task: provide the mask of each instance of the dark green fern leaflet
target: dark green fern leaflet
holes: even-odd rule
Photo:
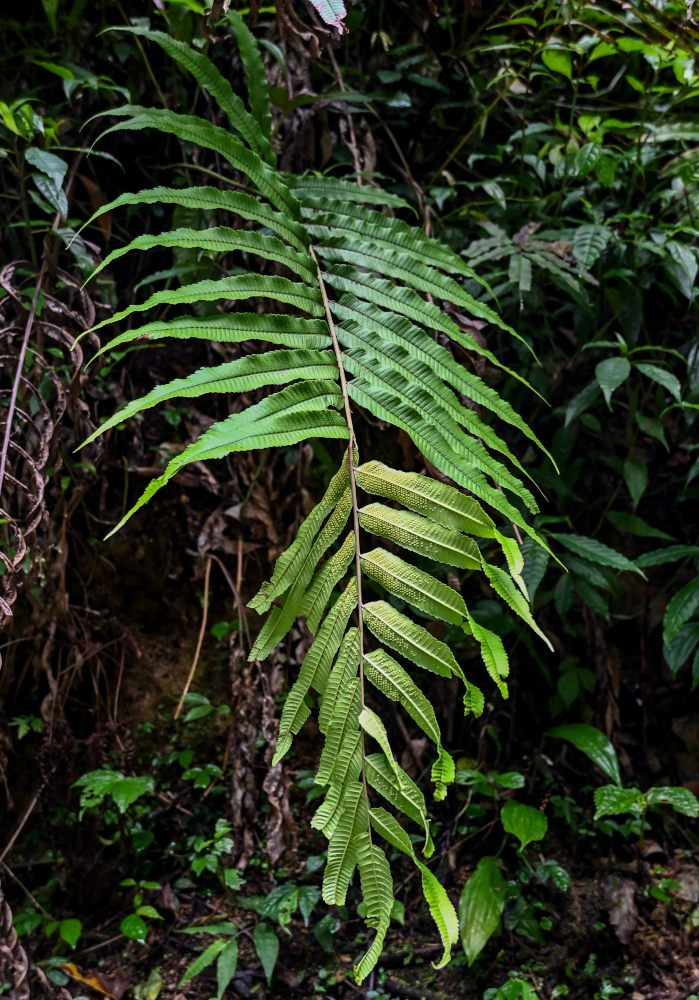
[[[126,254],[160,248],[191,248],[217,262],[213,277],[159,290],[93,327],[122,326],[98,353],[127,344],[209,340],[217,345],[219,363],[190,372],[124,405],[89,440],[161,403],[217,395],[229,400],[229,412],[169,461],[124,518],[121,525],[187,464],[320,438],[338,440],[339,469],[249,606],[265,618],[249,656],[264,659],[302,617],[312,638],[282,709],[274,763],[283,760],[319,698],[318,726],[323,740],[315,779],[322,797],[311,823],[329,839],[322,893],[327,904],[344,905],[354,883],[365,903],[366,922],[373,935],[354,972],[360,982],[379,960],[392,911],[394,883],[382,842],[402,852],[416,865],[447,962],[459,928],[447,895],[425,863],[434,850],[424,790],[399,766],[387,702],[394,704],[433,747],[430,779],[435,800],[443,799],[455,775],[455,763],[443,743],[438,714],[425,689],[429,673],[461,684],[465,715],[481,713],[486,695],[464,670],[456,650],[434,636],[429,622],[443,621],[481,652],[485,672],[505,698],[509,664],[502,639],[473,617],[469,597],[488,585],[505,607],[545,639],[529,610],[520,549],[508,526],[519,528],[543,545],[524,513],[538,510],[521,462],[502,433],[505,427],[539,444],[533,431],[493,387],[456,361],[447,345],[450,341],[499,365],[498,358],[451,317],[463,312],[517,336],[495,313],[467,293],[462,281],[476,277],[459,256],[408,222],[411,207],[395,195],[341,178],[283,176],[276,166],[266,81],[256,41],[238,16],[228,13],[249,83],[246,97],[237,93],[204,53],[154,30],[126,28],[162,48],[205,90],[227,127],[172,110],[127,106],[116,111],[114,129],[154,129],[200,148],[200,165],[215,157],[227,172],[228,186],[158,187],[122,194],[96,214],[144,203],[195,209],[203,225],[138,236],[109,255],[98,271]],[[358,449],[365,412],[406,433],[440,477],[394,470]],[[403,826],[414,826],[422,851]]]

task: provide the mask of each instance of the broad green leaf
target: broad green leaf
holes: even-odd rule
[[[663,368],[657,365],[646,363],[636,363],[635,367],[649,378],[665,388],[673,397],[677,402],[681,402],[681,384],[675,375]]]
[[[235,938],[226,942],[225,946],[218,955],[217,964],[217,989],[216,1000],[222,1000],[225,992],[230,984],[237,969],[238,959],[238,943]]]
[[[614,568],[621,571],[632,571],[645,578],[645,575],[632,560],[615,550],[595,539],[570,533],[553,533],[552,537],[569,550],[593,563]]]
[[[78,942],[81,936],[83,927],[82,923],[79,919],[73,918],[68,918],[61,921],[59,925],[59,934],[62,940],[68,944],[70,948],[74,949]]]
[[[582,723],[574,723],[555,727],[547,731],[547,735],[565,739],[586,755],[611,780],[618,786],[622,785],[617,755],[611,743],[601,731],[590,725]]]
[[[560,74],[572,81],[572,60],[570,51],[549,44],[541,51],[541,59],[545,66],[553,72]]]
[[[459,900],[458,913],[460,936],[469,967],[471,966],[499,925],[505,902],[506,884],[496,859],[487,857],[482,859],[464,887]]]
[[[515,836],[520,842],[520,851],[524,849],[529,843],[543,839],[546,834],[548,827],[546,816],[538,809],[510,799],[503,805],[500,816],[503,827],[505,831]]]
[[[648,470],[646,464],[641,459],[631,456],[625,460],[623,467],[623,476],[628,490],[633,502],[634,511],[646,489],[648,482]]]
[[[646,801],[649,806],[664,805],[669,805],[676,811],[684,815],[696,818],[699,814],[699,800],[690,790],[682,786],[676,787],[653,787],[646,794]]]
[[[147,938],[148,930],[147,926],[142,917],[135,913],[126,916],[120,923],[119,927],[120,933],[131,940],[135,940],[144,945]]]
[[[268,985],[270,984],[278,956],[280,947],[279,940],[275,931],[264,922],[256,924],[253,934],[255,949],[263,968]]]
[[[674,595],[667,606],[663,620],[663,638],[668,645],[672,644],[674,638],[686,623],[696,612],[699,608],[699,577],[695,577]]]
[[[642,568],[646,568],[677,561],[687,558],[696,558],[699,554],[699,546],[676,545],[672,545],[640,555],[635,561],[638,566]]]
[[[35,146],[29,146],[24,153],[24,159],[38,170],[49,178],[52,184],[57,191],[62,188],[64,179],[69,165],[62,159],[54,154]]]
[[[596,820],[606,815],[614,815],[631,813],[639,816],[643,802],[643,795],[637,788],[622,788],[614,786],[603,786],[596,789],[594,793],[595,809],[594,819]]]
[[[140,777],[123,777],[114,783],[110,790],[112,796],[120,812],[123,813],[139,798],[153,789],[154,782],[153,778],[142,776]]]
[[[628,359],[621,357],[607,359],[598,363],[595,370],[595,374],[607,404],[611,409],[611,395],[629,376],[631,369]]]
[[[609,511],[607,514],[607,519],[618,528],[623,531],[641,537],[648,537],[664,539],[672,541],[674,537],[662,530],[653,526],[638,516],[619,511]],[[643,566],[639,559],[645,558],[643,556],[636,560],[636,565]]]

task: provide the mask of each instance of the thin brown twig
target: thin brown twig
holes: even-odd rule
[[[208,616],[209,590],[210,575],[212,560],[212,556],[209,555],[206,562],[204,578],[204,587],[202,619],[196,648],[191,667],[183,690],[174,714],[174,719],[177,720],[181,712],[186,697],[188,693],[196,671],[205,633]]]

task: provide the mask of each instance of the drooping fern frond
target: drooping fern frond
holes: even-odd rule
[[[234,403],[231,413],[178,453],[149,485],[117,529],[188,463],[323,437],[347,442],[341,466],[249,606],[266,617],[249,657],[267,657],[301,615],[313,638],[283,706],[274,763],[281,761],[311,713],[309,694],[320,699],[318,725],[324,741],[315,779],[324,795],[311,823],[329,839],[322,895],[328,904],[344,904],[355,869],[374,938],[354,970],[360,981],[377,963],[389,925],[393,894],[390,866],[379,840],[404,853],[419,868],[425,898],[441,938],[446,962],[458,931],[455,912],[443,888],[418,855],[428,859],[433,850],[424,792],[398,763],[382,711],[386,699],[398,704],[435,749],[431,776],[436,800],[444,797],[456,768],[443,742],[435,708],[423,688],[429,674],[459,680],[466,714],[482,712],[485,694],[463,671],[455,651],[425,627],[435,619],[449,624],[480,648],[486,670],[503,696],[507,696],[508,659],[500,637],[475,620],[466,599],[443,580],[447,567],[487,582],[504,604],[547,642],[532,617],[521,573],[523,564],[518,542],[506,532],[513,524],[543,545],[524,514],[538,511],[525,471],[491,418],[539,444],[533,431],[493,387],[454,359],[450,342],[499,365],[498,359],[440,306],[441,302],[517,336],[495,313],[467,292],[462,281],[476,277],[458,255],[394,213],[410,207],[395,195],[338,178],[284,176],[276,167],[266,84],[255,40],[238,16],[229,13],[249,82],[247,106],[204,54],[155,30],[126,29],[161,46],[208,93],[226,126],[169,110],[124,106],[110,130],[154,128],[215,154],[229,164],[232,189],[159,187],[124,193],[93,216],[129,205],[173,205],[205,212],[215,225],[139,236],[107,257],[103,267],[125,254],[146,252],[155,247],[194,248],[235,266],[237,273],[159,291],[94,327],[135,320],[101,349],[158,340],[209,339],[221,344],[259,345],[258,350],[172,381],[127,404],[100,427],[96,435],[160,403],[212,394],[258,393],[253,404]],[[356,425],[366,413],[405,433],[442,478],[392,469],[371,455],[362,462]],[[176,308],[178,315],[141,322],[139,314],[159,307]],[[201,316],[201,303],[213,303],[216,311]],[[415,826],[415,839],[403,828],[406,821]]]

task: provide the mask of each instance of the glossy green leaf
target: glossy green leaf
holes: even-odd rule
[[[505,903],[506,884],[496,859],[487,857],[482,859],[466,883],[460,897],[458,909],[458,916],[461,941],[469,967],[475,961],[492,935],[498,928]]]
[[[547,731],[547,735],[565,739],[582,752],[611,780],[617,785],[621,786],[621,779],[617,755],[611,743],[602,732],[589,724],[581,723],[575,723],[559,726]]]
[[[546,816],[540,810],[510,798],[502,807],[500,817],[504,830],[520,840],[520,850],[524,849],[529,843],[541,840],[545,837],[548,827]]]
[[[622,788],[614,786],[603,786],[596,789],[594,793],[595,808],[594,819],[596,820],[606,815],[632,814],[639,815],[643,804],[643,795],[637,788]]]
[[[270,984],[279,953],[280,947],[279,940],[275,931],[264,922],[256,924],[253,934],[255,949],[263,968],[268,985]]]

